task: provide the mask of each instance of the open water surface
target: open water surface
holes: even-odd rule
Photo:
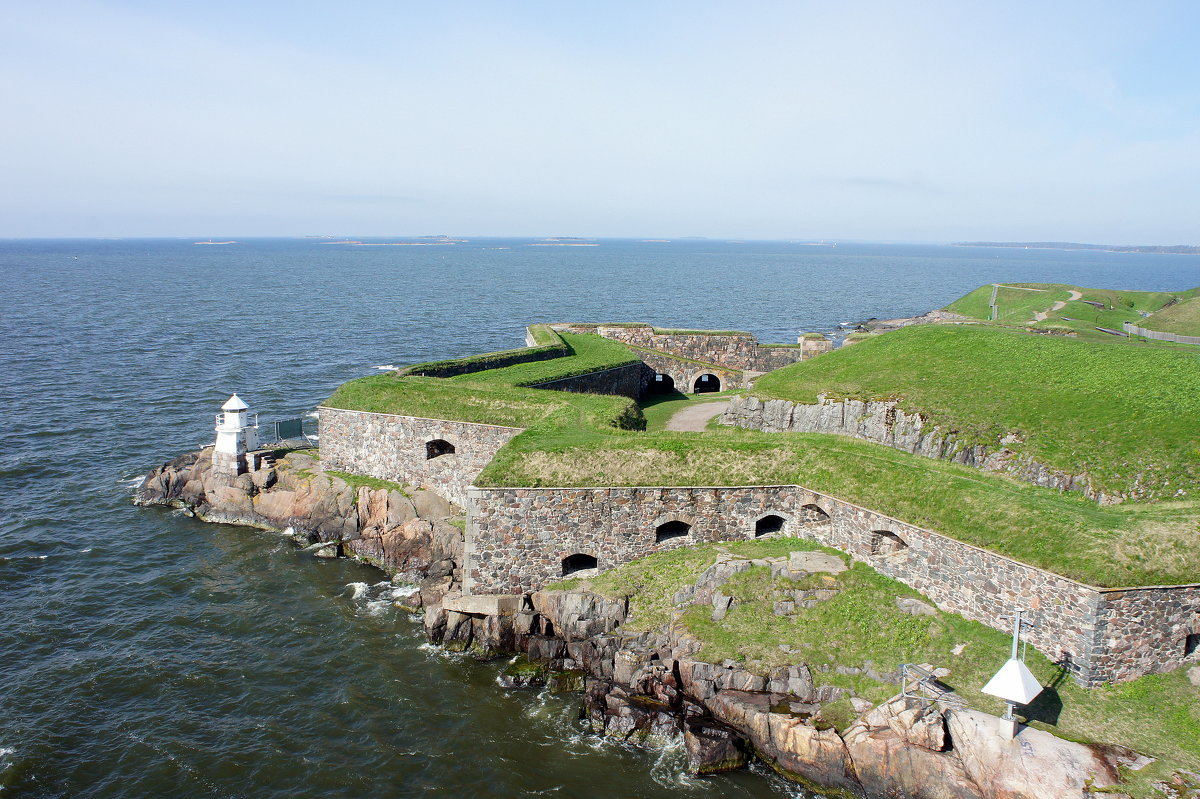
[[[208,246],[180,240],[0,241],[0,391],[5,423],[0,452],[0,796],[39,797],[776,797],[802,794],[762,771],[703,780],[682,777],[680,751],[648,752],[598,740],[580,728],[574,698],[498,690],[493,681],[502,664],[480,664],[427,647],[417,622],[391,608],[373,568],[300,555],[273,533],[201,523],[169,511],[135,509],[129,502],[134,481],[156,463],[211,440],[213,414],[235,390],[266,420],[306,413],[344,381],[386,366],[519,346],[530,321],[645,321],[665,326],[751,330],[767,341],[792,341],[799,330],[831,330],[839,322],[919,314],[988,282],[1048,281],[1139,289],[1178,289],[1200,284],[1200,257],[840,243],[836,248],[777,243],[603,241],[596,247],[531,246],[527,240],[476,240],[454,245],[361,248],[303,238]]]

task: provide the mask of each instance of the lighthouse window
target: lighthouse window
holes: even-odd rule
[[[427,459],[431,459],[450,454],[455,453],[455,447],[447,441],[440,439],[426,442],[426,455]]]

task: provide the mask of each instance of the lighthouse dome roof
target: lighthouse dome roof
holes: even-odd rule
[[[222,410],[227,411],[240,411],[248,409],[248,405],[239,398],[235,393],[230,398],[222,407]]]

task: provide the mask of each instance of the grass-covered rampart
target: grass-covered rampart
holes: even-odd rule
[[[594,335],[562,334],[573,355],[449,378],[377,375],[346,383],[326,403],[334,407],[527,428],[506,446],[478,478],[482,486],[802,485],[1099,587],[1196,582],[1200,572],[1200,503],[1192,501],[1107,506],[974,469],[842,437],[810,434],[772,434],[725,428],[698,433],[665,432],[668,405],[650,409],[651,431],[640,408],[627,398],[530,389],[526,386],[635,361],[629,348]],[[839,363],[856,364],[860,353],[869,360],[848,372],[865,395],[895,396],[901,384],[930,401],[929,411],[954,413],[966,435],[994,434],[1004,396],[1017,405],[1028,440],[1048,429],[1058,436],[1046,449],[1086,455],[1112,464],[1150,452],[1176,486],[1196,481],[1199,390],[1178,398],[1176,392],[1196,385],[1198,365],[1177,351],[1100,347],[1091,360],[1063,356],[1056,346],[1082,343],[992,330],[918,327],[887,334],[762,377],[757,387],[783,385],[788,398],[814,400],[818,390],[838,389]],[[1125,354],[1163,356],[1159,369],[1123,359]],[[1033,380],[1041,369],[1049,375],[1044,383]]]
[[[1183,295],[1176,301],[1135,324],[1146,329],[1191,336],[1200,336],[1200,289],[1193,289]]]
[[[874,336],[857,344],[762,376],[752,392],[762,398],[815,404],[820,393],[835,399],[895,399],[904,410],[917,412],[969,444],[989,444],[996,448],[1009,435],[1007,447],[1056,470],[1089,474],[1096,488],[1126,494],[1143,488],[1162,498],[1200,490],[1200,350],[1181,348],[1137,348],[1120,344],[1036,335],[986,326],[922,325]]]
[[[534,346],[481,354],[462,358],[429,362],[413,365],[401,370],[406,375],[433,377],[451,377],[482,372],[527,362],[548,360],[572,356],[572,351],[559,334],[547,325],[539,324],[528,327],[534,342]]]
[[[644,423],[637,405],[629,398],[538,390],[527,386],[638,362],[636,357],[620,344],[592,335],[563,334],[562,340],[567,352],[560,358],[505,366],[443,378],[418,376],[402,372],[369,376],[343,384],[324,404],[336,408],[527,428],[569,424],[601,429],[614,426],[640,428]]]
[[[901,663],[928,663],[951,671],[942,681],[972,706],[999,715],[1004,703],[979,691],[1009,654],[1009,635],[951,613],[915,616],[898,609],[897,597],[924,598],[903,584],[884,577],[861,563],[838,575],[813,575],[805,585],[771,575],[767,567],[756,567],[735,576],[720,588],[736,602],[722,621],[712,621],[711,605],[684,607],[678,623],[704,644],[699,656],[713,663],[731,659],[761,673],[780,665],[803,662],[812,666],[816,683],[846,688],[877,703],[897,693],[897,685],[872,678],[866,672],[895,673]],[[1184,669],[1090,690],[1079,686],[1041,654],[1029,649],[1027,663],[1046,689],[1024,713],[1032,725],[1072,740],[1125,745],[1164,761],[1131,776],[1130,789],[1140,796],[1152,779],[1161,779],[1176,768],[1200,769],[1200,690],[1189,684]],[[820,547],[805,538],[780,538],[718,544],[704,544],[651,555],[617,567],[589,580],[568,580],[547,588],[584,588],[617,600],[628,597],[632,618],[624,627],[630,631],[657,629],[674,619],[674,594],[694,582],[722,551],[743,558],[763,558]],[[834,592],[832,597],[786,616],[774,615],[774,604],[795,589],[819,588]],[[822,716],[843,728],[854,716],[847,702],[822,710]]]
[[[513,439],[479,477],[480,486],[675,486],[802,485],[1092,585],[1115,586],[1192,583],[1200,576],[1200,501],[1102,506],[1072,493],[1061,493],[956,464],[929,459],[868,442],[821,434],[774,434],[728,429],[697,433],[600,431],[577,425],[531,430]]]

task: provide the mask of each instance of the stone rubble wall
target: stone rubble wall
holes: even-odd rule
[[[752,335],[723,335],[658,333],[650,326],[623,327],[599,325],[593,326],[564,327],[570,332],[593,332],[607,338],[625,343],[657,350],[688,359],[718,365],[731,370],[766,372],[811,357],[814,352],[800,347],[762,347]]]
[[[1200,642],[1188,654],[1187,649],[1189,636],[1200,635],[1200,585],[1101,590],[1100,631],[1092,655],[1099,671],[1114,680],[1132,679],[1145,674],[1170,670],[1182,665],[1200,663]]]
[[[516,428],[320,407],[320,449],[323,465],[328,468],[431,489],[459,505],[465,505],[467,489],[503,446],[523,430]],[[454,453],[428,459],[425,444],[438,438],[454,445]]]
[[[718,378],[722,390],[742,387],[744,383],[742,372],[685,361],[662,354],[653,353],[645,350],[635,350],[634,354],[638,356],[650,371],[647,383],[657,374],[665,374],[670,376],[674,382],[676,390],[685,393],[690,393],[693,389],[696,381],[701,375],[711,374]]]
[[[993,472],[1002,472],[1029,483],[1058,490],[1078,491],[1088,498],[1103,503],[1118,502],[1127,497],[1094,490],[1086,474],[1072,474],[1050,468],[1016,451],[1020,441],[996,442],[991,445],[964,445],[954,433],[932,424],[920,414],[905,412],[895,401],[881,400],[864,401],[855,399],[833,400],[822,395],[814,405],[782,400],[764,400],[751,396],[734,397],[720,421],[724,424],[769,432],[802,432],[846,435],[878,443],[925,457],[946,460]]]
[[[479,488],[470,489],[465,577],[468,591],[483,593],[527,593],[562,578],[562,560],[572,554],[595,556],[601,571],[652,553],[698,543],[754,538],[756,521],[769,513],[788,520],[782,534],[803,536],[837,549],[926,595],[942,609],[1002,630],[1010,625],[1006,617],[1017,607],[1027,610],[1034,625],[1028,641],[1053,660],[1067,663],[1075,677],[1086,686],[1161,670],[1182,657],[1183,641],[1159,630],[1197,630],[1195,587],[1167,587],[1157,593],[1129,592],[1124,599],[1106,599],[1106,592],[799,486],[757,486],[753,487]],[[675,519],[692,525],[689,535],[656,543],[655,527]]]

